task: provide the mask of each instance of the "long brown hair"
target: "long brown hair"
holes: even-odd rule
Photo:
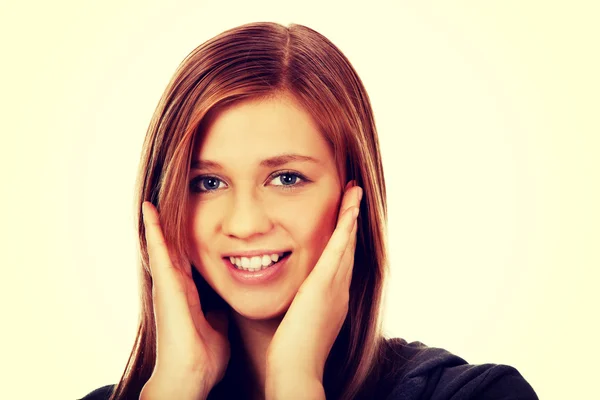
[[[209,111],[246,99],[272,96],[284,92],[293,95],[314,119],[321,132],[332,147],[342,184],[354,178],[364,191],[358,225],[358,234],[348,316],[326,362],[323,382],[327,398],[349,399],[366,396],[377,378],[382,337],[380,319],[384,281],[387,273],[386,227],[387,215],[386,192],[378,139],[369,98],[361,81],[348,60],[337,47],[321,34],[305,26],[292,24],[287,27],[274,23],[252,23],[228,30],[205,42],[190,53],[180,65],[160,100],[148,129],[139,166],[135,208],[140,247],[139,267],[141,290],[141,313],[135,342],[121,380],[115,387],[111,400],[136,398],[153,371],[156,354],[156,338],[148,255],[141,213],[141,203],[147,199],[158,208],[166,241],[176,254],[187,254],[185,221],[187,213],[188,175],[195,136],[201,134],[201,123]],[[200,276],[197,284],[204,308],[205,297],[215,296]],[[231,379],[231,374],[226,374],[224,380]]]

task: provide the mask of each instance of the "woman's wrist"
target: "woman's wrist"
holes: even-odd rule
[[[290,373],[291,374],[280,373],[275,375],[267,376],[265,384],[265,396],[266,400],[316,400],[326,400],[325,393],[322,382],[316,378]]]
[[[188,378],[180,378],[166,379],[168,378],[153,375],[145,384],[140,394],[139,400],[154,400],[171,399],[194,400],[206,400],[212,388],[207,386],[203,381],[192,377]]]

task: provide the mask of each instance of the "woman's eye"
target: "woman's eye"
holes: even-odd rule
[[[299,174],[291,172],[284,172],[274,175],[272,182],[278,182],[282,184],[275,184],[275,186],[298,186],[297,181],[305,182],[305,179]]]
[[[273,186],[277,186],[284,190],[292,190],[309,182],[305,177],[298,173],[286,171],[280,172],[273,175],[269,178]],[[220,178],[212,176],[198,176],[191,181],[190,186],[191,191],[198,193],[214,192],[227,186],[225,184]]]
[[[221,180],[215,177],[209,176],[201,176],[194,179],[191,183],[191,187],[192,191],[197,192],[203,192],[214,191],[220,188]]]

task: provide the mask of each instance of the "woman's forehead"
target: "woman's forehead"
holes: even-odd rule
[[[277,97],[273,98],[250,100],[230,106],[211,116],[210,120],[199,134],[194,151],[194,160],[214,160],[226,158],[240,158],[262,161],[266,159],[284,154],[297,154],[307,157],[311,157],[324,163],[332,156],[330,146],[312,118],[298,103],[288,97]]]

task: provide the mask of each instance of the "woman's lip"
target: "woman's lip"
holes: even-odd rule
[[[247,251],[233,252],[223,256],[223,258],[236,257],[246,257],[250,258],[250,257],[266,255],[279,254],[290,252],[290,250],[253,250],[251,251]]]
[[[291,251],[284,251],[280,252],[272,253],[267,253],[257,254],[257,256],[263,256],[265,255],[270,256],[273,254],[280,254],[284,255],[280,258],[283,258],[289,256],[291,253]],[[234,256],[235,255],[231,255],[229,256],[224,256],[223,259],[226,260],[230,260],[231,257],[236,258],[244,258],[242,257],[248,258],[252,258],[253,256],[240,255]]]
[[[223,261],[226,265],[233,279],[243,284],[261,284],[266,283],[275,279],[279,276],[287,265],[291,256],[291,252],[286,252],[287,254],[283,259],[269,267],[258,271],[247,271],[236,268],[229,260],[229,258],[223,258]]]

